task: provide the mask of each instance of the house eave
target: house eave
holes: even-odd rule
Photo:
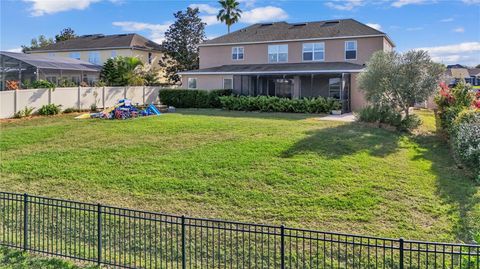
[[[213,72],[209,71],[201,72],[203,71],[197,72],[191,72],[187,71],[177,73],[180,75],[267,75],[290,74],[316,74],[339,73],[358,73],[363,72],[364,69],[354,69],[352,70],[300,70],[278,71],[254,71],[250,72],[246,71],[238,72]]]
[[[276,40],[262,41],[240,42],[215,43],[209,44],[208,43],[200,44],[199,47],[219,46],[238,45],[256,44],[277,43],[293,42],[296,41],[298,42],[307,41],[328,40],[341,39],[364,38],[375,37],[382,37],[386,38],[393,47],[395,47],[395,45],[388,35],[384,34],[376,34],[374,35],[367,35],[347,36],[333,37],[311,38],[296,39]]]
[[[87,51],[104,50],[124,49],[138,50],[145,51],[154,51],[163,52],[160,50],[154,49],[142,48],[127,46],[120,46],[118,47],[112,47],[92,48],[88,48],[68,49],[62,49],[42,50],[33,50],[25,52],[30,54],[37,53],[42,53],[49,52],[47,53],[62,52],[83,51]]]

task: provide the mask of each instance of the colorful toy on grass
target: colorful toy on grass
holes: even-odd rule
[[[146,108],[144,110],[140,110],[135,106],[131,104],[131,100],[127,99],[121,99],[118,104],[114,106],[97,113],[88,113],[80,115],[75,119],[99,118],[108,119],[124,119],[133,118],[141,116],[161,115],[158,109],[152,104],[151,104]]]

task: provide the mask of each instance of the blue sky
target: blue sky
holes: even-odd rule
[[[258,22],[273,21],[286,21],[290,22],[311,21],[345,18],[353,18],[378,28],[388,34],[397,45],[396,51],[403,51],[420,48],[427,49],[435,60],[448,64],[457,63],[472,65],[480,64],[480,0],[311,0],[307,1],[281,0],[274,1],[266,0],[239,0],[244,11],[241,22],[233,26],[233,30]],[[137,32],[160,43],[164,32],[173,20],[173,13],[189,6],[200,7],[202,17],[208,25],[206,29],[207,36],[212,38],[226,33],[226,27],[216,21],[215,16],[218,9],[217,1],[196,0],[190,1],[170,0],[8,0],[0,0],[0,50],[17,51],[22,44],[29,44],[31,38],[43,34],[51,38],[65,27],[72,27],[79,35],[100,33],[107,34]]]

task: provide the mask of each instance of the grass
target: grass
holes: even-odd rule
[[[180,110],[179,113],[122,121],[94,120],[74,120],[72,114],[2,122],[0,148],[1,152],[0,189],[10,191],[23,192],[83,201],[99,202],[111,205],[195,216],[262,223],[283,224],[290,226],[381,236],[440,241],[471,241],[475,234],[480,233],[480,188],[473,180],[468,172],[457,168],[445,141],[435,135],[433,113],[424,111],[419,112],[425,123],[418,134],[408,135],[358,124],[318,121],[313,115],[265,113],[230,112],[214,110]]]
[[[74,264],[68,261],[56,258],[51,258],[33,255],[21,251],[4,248],[0,248],[0,269],[28,269],[32,268],[39,269],[91,269],[99,268],[95,266],[83,266]]]

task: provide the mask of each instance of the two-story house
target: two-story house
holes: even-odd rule
[[[233,89],[234,93],[245,95],[266,95],[292,98],[313,97],[321,96],[342,99],[344,111],[358,110],[366,104],[363,94],[359,90],[357,80],[358,74],[365,68],[365,64],[375,51],[391,51],[395,45],[386,34],[352,19],[344,19],[292,24],[285,22],[255,24],[223,36],[205,42],[199,47],[200,69],[178,73],[182,76],[182,87],[193,89]]]
[[[58,57],[69,58],[86,61],[96,65],[103,65],[109,59],[117,56],[132,57],[138,57],[144,64],[148,64],[152,68],[158,69],[160,77],[164,77],[162,71],[159,61],[162,56],[162,47],[158,44],[138,34],[124,34],[108,35],[96,34],[94,35],[85,35],[72,39],[51,44],[45,47],[32,50],[27,53],[53,57]],[[92,77],[88,79],[90,81],[96,79]]]

